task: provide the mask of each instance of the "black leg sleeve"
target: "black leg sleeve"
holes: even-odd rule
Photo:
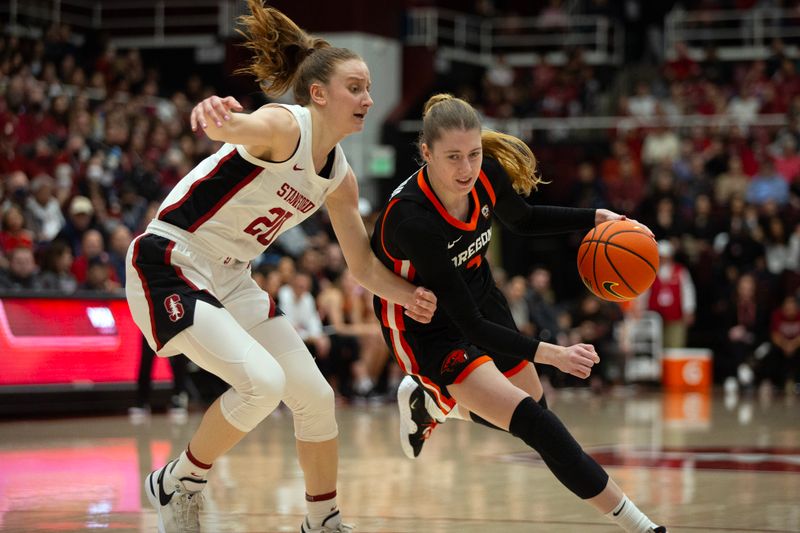
[[[564,486],[581,498],[586,499],[596,496],[607,486],[608,475],[598,463],[584,452],[560,420],[551,411],[544,409],[531,398],[527,396],[517,407],[510,421],[510,432],[537,451],[548,467]]]

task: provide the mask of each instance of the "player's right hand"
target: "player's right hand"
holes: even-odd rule
[[[423,287],[417,287],[415,291],[412,303],[405,306],[405,314],[416,321],[424,324],[430,322],[436,310],[437,304],[437,299],[434,293]]]
[[[594,365],[601,361],[595,350],[593,345],[589,344],[580,343],[563,348],[552,363],[563,372],[573,375],[582,379],[588,378]]]
[[[243,111],[241,104],[232,96],[221,98],[213,94],[199,103],[191,110],[190,121],[192,131],[197,131],[198,126],[203,129],[206,129],[209,121],[213,122],[217,127],[221,127],[224,120],[230,120],[230,111]]]

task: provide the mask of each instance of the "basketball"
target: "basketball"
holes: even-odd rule
[[[602,223],[589,231],[583,239],[578,251],[577,266],[581,279],[590,291],[601,299],[618,302],[634,299],[648,289],[656,278],[659,262],[657,243],[648,231],[638,223],[627,220],[616,220]]]

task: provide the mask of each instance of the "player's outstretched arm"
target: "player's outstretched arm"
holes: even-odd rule
[[[282,136],[296,137],[299,133],[299,127],[291,113],[279,106],[265,106],[251,113],[242,113],[242,107],[236,99],[230,96],[223,98],[213,95],[198,103],[192,110],[190,117],[190,123],[193,131],[202,130],[209,138],[218,141],[258,148],[249,151],[259,153],[267,152],[271,146],[275,146],[276,139]]]
[[[430,291],[422,287],[417,287],[387,269],[378,259],[371,250],[368,236],[358,209],[358,188],[354,173],[350,170],[338,188],[328,196],[326,202],[333,227],[349,268],[358,282],[372,292],[380,297],[403,306],[407,316],[421,323],[429,323],[435,311],[437,303],[436,296]]]

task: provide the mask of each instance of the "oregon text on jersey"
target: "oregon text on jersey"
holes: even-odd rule
[[[491,227],[485,231],[473,242],[467,247],[468,248],[452,258],[455,267],[458,267],[470,259],[490,242],[492,231]]]

